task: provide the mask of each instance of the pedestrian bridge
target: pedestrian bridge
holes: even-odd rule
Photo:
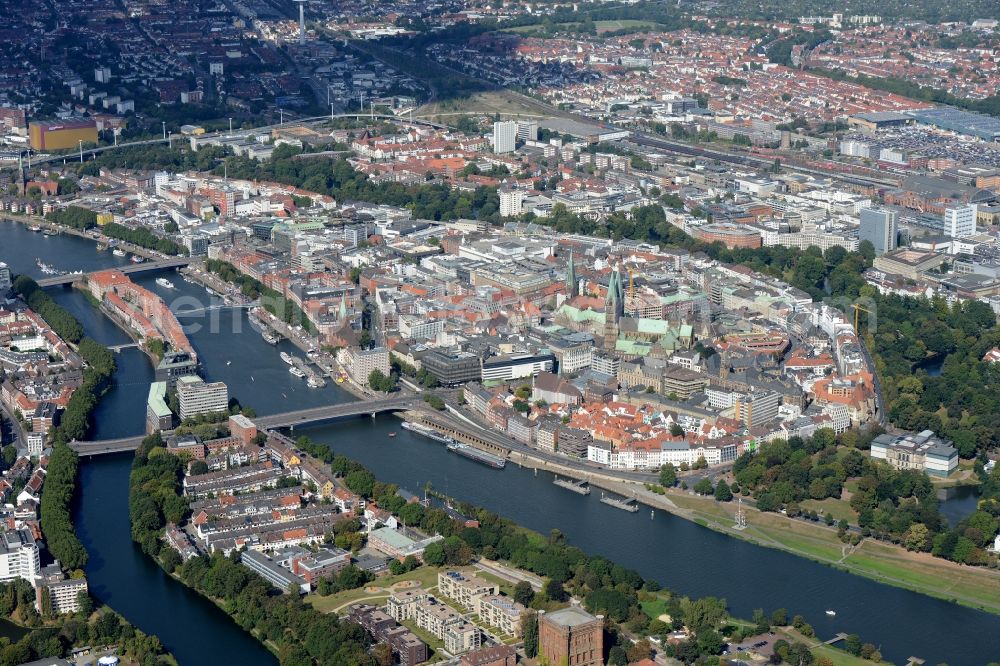
[[[418,396],[406,395],[368,401],[356,401],[300,410],[265,416],[255,417],[252,420],[260,430],[288,427],[293,429],[297,426],[304,426],[341,418],[369,415],[374,416],[380,413],[416,409],[424,404],[422,398]],[[70,447],[81,455],[90,456],[135,451],[146,435],[131,437],[93,441],[75,441],[70,443]]]
[[[173,258],[146,262],[138,264],[133,264],[115,269],[124,274],[129,275],[152,271],[176,268],[189,265],[194,259],[188,257],[177,257]],[[37,283],[41,288],[64,285],[68,285],[86,276],[78,274],[68,274],[55,276],[38,280]]]

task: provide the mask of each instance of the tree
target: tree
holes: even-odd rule
[[[694,491],[698,494],[703,495],[709,495],[713,493],[713,488],[711,480],[707,477],[704,477],[697,482],[694,487]]]
[[[659,477],[659,483],[665,487],[672,487],[676,485],[677,481],[677,475],[674,467],[671,463],[667,463],[661,467]]]
[[[715,500],[722,502],[728,502],[732,500],[733,494],[729,486],[724,480],[721,479],[715,489]]]
[[[526,581],[519,581],[514,589],[513,594],[514,601],[521,604],[526,607],[530,606],[535,596],[533,587]]]
[[[423,554],[423,558],[426,563],[431,566],[443,566],[446,560],[445,555],[444,548],[441,542],[437,541],[428,545]]]
[[[538,653],[538,620],[537,615],[534,611],[529,611],[522,616],[521,625],[525,654],[529,658],[535,658]]]
[[[562,582],[555,579],[549,579],[544,586],[544,593],[546,598],[552,601],[561,602],[565,600],[566,594]]]

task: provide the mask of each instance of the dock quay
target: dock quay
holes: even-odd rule
[[[582,495],[588,495],[592,492],[588,482],[581,480],[562,479],[557,475],[553,481],[553,484],[572,491]]]
[[[638,512],[639,508],[637,500],[633,498],[631,499],[625,499],[607,496],[602,493],[601,502],[608,505],[630,512]]]

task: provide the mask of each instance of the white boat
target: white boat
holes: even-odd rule
[[[281,352],[280,357],[284,362],[290,365],[294,363],[294,359],[291,355],[286,352]]]
[[[313,375],[307,379],[307,385],[311,388],[321,388],[326,385],[326,381],[321,377]]]
[[[142,263],[146,260],[144,258],[138,255],[133,255],[130,259],[131,263],[138,264]]]
[[[227,361],[226,364],[227,366],[231,365],[231,360],[229,361]]]
[[[160,277],[162,278],[156,278],[155,283],[160,286],[169,289],[174,289],[174,284],[170,280]]]
[[[307,375],[299,368],[293,366],[289,368],[289,372],[294,376],[301,378],[303,378]]]
[[[127,255],[126,251],[119,248],[115,248],[112,252],[113,255],[119,257],[123,257]]]
[[[829,609],[824,612],[829,616],[836,616],[836,612],[833,610]]]

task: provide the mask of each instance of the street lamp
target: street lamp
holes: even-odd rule
[[[229,134],[226,136],[231,136],[232,132],[232,117],[228,118],[229,124]]]
[[[79,145],[80,155],[80,161],[82,165],[83,161],[84,161],[83,156],[82,139],[78,141]]]
[[[161,124],[162,125],[163,139],[166,140],[166,136],[165,121],[162,121]]]

